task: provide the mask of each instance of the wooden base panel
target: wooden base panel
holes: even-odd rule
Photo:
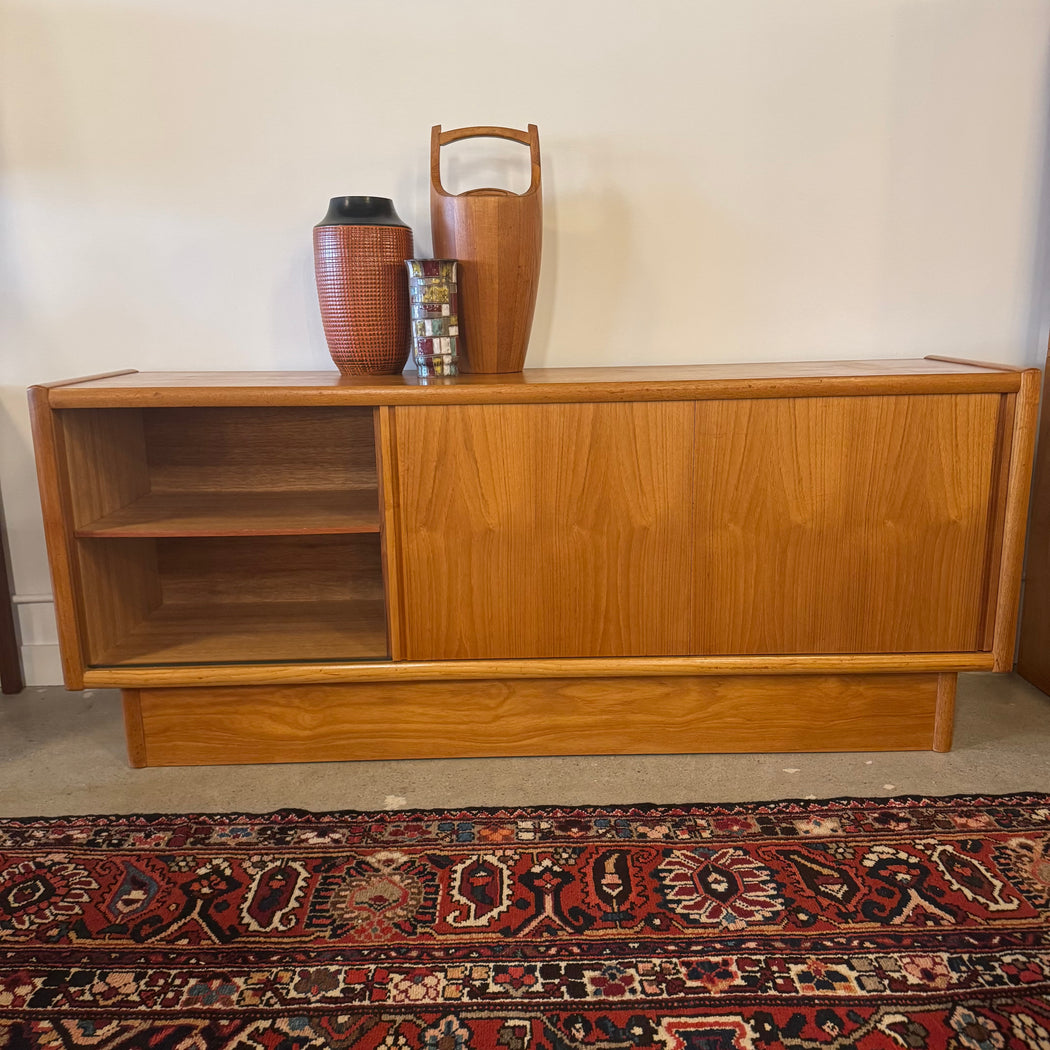
[[[135,766],[195,765],[425,758],[612,754],[825,751],[947,750],[950,746],[955,674],[885,674],[881,675],[769,675],[520,679],[246,687],[150,688],[124,691],[130,761]]]

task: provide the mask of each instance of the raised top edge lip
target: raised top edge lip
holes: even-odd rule
[[[956,359],[926,357],[918,358],[835,359],[796,361],[716,362],[608,365],[581,365],[534,367],[506,373],[465,373],[445,379],[444,385],[492,385],[579,384],[621,382],[670,383],[748,381],[898,378],[919,376],[944,377],[991,375],[1017,375],[1037,369]],[[403,387],[416,385],[416,373],[408,371],[393,375],[344,376],[334,369],[157,369],[145,371],[130,369],[33,385],[55,388],[62,387],[144,387],[158,382],[164,385],[279,386]]]
[[[342,376],[336,371],[181,371],[133,372],[46,385],[48,402],[54,407],[149,405],[228,404],[350,404],[369,405],[599,401],[640,401],[795,396],[839,396],[901,393],[1009,393],[1019,391],[1028,369],[896,358],[890,361],[861,361],[598,367],[537,368],[506,374],[469,374],[421,381],[414,372],[385,376]]]

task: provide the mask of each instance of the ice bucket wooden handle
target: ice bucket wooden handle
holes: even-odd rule
[[[454,129],[442,132],[440,124],[432,128],[431,156],[431,175],[433,191],[445,196],[456,196],[447,193],[441,182],[440,169],[440,147],[466,138],[486,137],[507,139],[529,146],[531,163],[531,183],[524,195],[540,192],[541,173],[538,132],[536,125],[530,124],[527,131],[493,126],[482,126]],[[475,193],[480,191],[473,190],[466,193]],[[489,193],[494,191],[484,190]]]
[[[431,218],[435,257],[459,260],[459,297],[461,370],[469,372],[494,374],[522,370],[530,336],[538,286],[542,236],[542,197],[538,130],[531,123],[526,132],[502,127],[482,126],[442,131],[440,125],[432,128],[431,177]],[[483,188],[452,195],[442,187],[440,173],[440,148],[448,143],[471,137],[505,138],[529,146],[531,158],[531,185],[522,195],[501,189]]]

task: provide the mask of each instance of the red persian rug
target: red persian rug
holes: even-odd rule
[[[665,1050],[759,1050],[766,1047],[973,1050],[1050,1048],[1050,796],[1020,795],[661,807],[563,808],[322,814],[288,811],[259,816],[151,816],[0,820],[0,1046],[221,1050],[325,1048],[548,1050],[649,1047]]]

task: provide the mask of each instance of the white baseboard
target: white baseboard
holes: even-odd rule
[[[53,603],[48,596],[16,595],[14,597],[24,682],[27,687],[60,686],[64,683],[58,642]]]
[[[59,645],[53,644],[23,644],[20,648],[24,682],[27,687],[62,686],[63,676]]]

